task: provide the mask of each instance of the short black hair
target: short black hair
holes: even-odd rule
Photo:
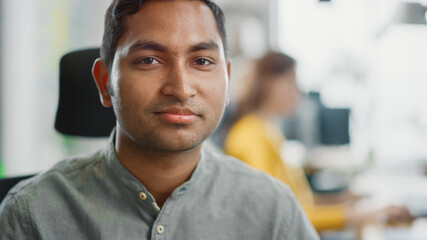
[[[119,40],[124,33],[123,20],[125,16],[135,14],[141,8],[143,4],[149,1],[157,1],[155,0],[113,0],[105,15],[104,32],[100,54],[109,71],[111,71],[111,69],[117,45]],[[207,4],[211,10],[215,18],[218,30],[220,34],[223,43],[225,56],[227,57],[228,55],[227,38],[225,28],[225,18],[223,12],[220,7],[210,0],[198,0]]]

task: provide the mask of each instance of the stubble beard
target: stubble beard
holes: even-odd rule
[[[200,117],[199,121],[206,122],[205,126],[194,127],[190,125],[177,124],[170,126],[172,130],[162,129],[159,132],[159,127],[154,123],[151,127],[149,123],[153,123],[156,119],[145,119],[139,122],[139,124],[133,124],[133,126],[124,126],[120,124],[123,131],[125,131],[126,135],[136,143],[142,152],[147,151],[166,153],[179,153],[191,151],[198,147],[213,133],[218,126],[221,119],[224,113],[225,105],[224,103],[221,111],[210,118],[210,120],[204,115]],[[168,134],[167,131],[178,131],[182,130],[185,131],[185,127],[189,129],[187,131],[191,133],[189,136],[181,136],[182,139],[174,138],[174,134]],[[123,121],[118,122],[130,123],[134,123],[137,121],[130,121],[131,113],[127,116],[123,116]],[[149,106],[144,112],[148,113],[152,111]]]

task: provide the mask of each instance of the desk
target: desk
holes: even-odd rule
[[[427,206],[427,177],[425,176],[414,173],[399,173],[397,170],[391,171],[384,169],[377,169],[373,168],[357,176],[349,188],[355,193],[364,196],[368,196],[373,203],[377,206],[393,204],[405,204],[409,202],[413,199],[425,199],[425,206]]]
[[[372,169],[356,178],[351,187],[352,191],[360,195],[371,196],[364,202],[362,201],[359,206],[362,210],[372,208],[380,207],[392,204],[411,204],[411,200],[417,199],[421,204],[425,203],[425,207],[427,210],[427,177],[421,175],[411,174],[400,174],[396,172],[391,172],[386,170]],[[404,225],[384,225],[380,223],[372,224],[368,224],[362,227],[360,235],[362,240],[427,240],[427,218],[420,218],[415,220],[412,224]]]
[[[427,240],[427,218],[421,218],[415,220],[411,225],[403,226],[380,226],[371,224],[367,225],[362,228],[361,236],[362,240]]]

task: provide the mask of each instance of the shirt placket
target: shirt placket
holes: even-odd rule
[[[178,200],[187,190],[188,183],[187,183],[175,190],[170,197],[164,204],[162,208],[160,209],[159,214],[153,225],[152,230],[152,240],[162,240],[173,239],[173,234],[171,235],[171,227],[173,227],[169,223],[175,207],[178,205]],[[170,234],[172,237],[169,237]],[[172,230],[173,231],[177,229]]]
[[[166,240],[168,235],[169,229],[168,219],[170,218],[170,215],[173,209],[174,202],[174,198],[169,198],[165,203],[161,209],[159,209],[159,213],[152,227],[151,238],[153,240]],[[155,204],[154,209],[157,206],[153,201],[153,204]]]

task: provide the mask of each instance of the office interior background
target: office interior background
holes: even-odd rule
[[[417,180],[413,185],[410,178],[423,179],[427,173],[427,1],[417,0],[235,0],[216,0],[226,13],[230,52],[233,67],[230,93],[233,100],[245,73],[250,67],[250,62],[271,49],[288,53],[297,60],[298,85],[305,94],[316,93],[325,109],[348,109],[345,119],[331,118],[332,126],[321,133],[342,136],[348,135],[348,141],[325,142],[326,136],[317,136],[318,140],[308,142],[297,134],[289,137],[289,150],[286,154],[291,161],[301,161],[319,168],[330,169],[345,173],[353,177],[358,174],[369,175],[352,186],[363,192],[363,186],[374,179],[376,173],[380,172],[395,176],[403,176],[406,182],[386,178],[393,183],[404,186],[408,192],[422,194],[427,200],[427,193],[416,192],[423,185]],[[100,46],[103,29],[103,16],[110,0],[1,0],[0,5],[0,134],[0,160],[2,177],[36,173],[45,170],[64,157],[85,152],[104,145],[108,139],[93,139],[65,136],[56,132],[53,126],[58,99],[58,69],[60,57],[70,51]],[[308,126],[303,135],[320,135],[310,131]],[[381,189],[387,195],[392,194],[393,189]],[[369,189],[373,192],[379,189]]]

